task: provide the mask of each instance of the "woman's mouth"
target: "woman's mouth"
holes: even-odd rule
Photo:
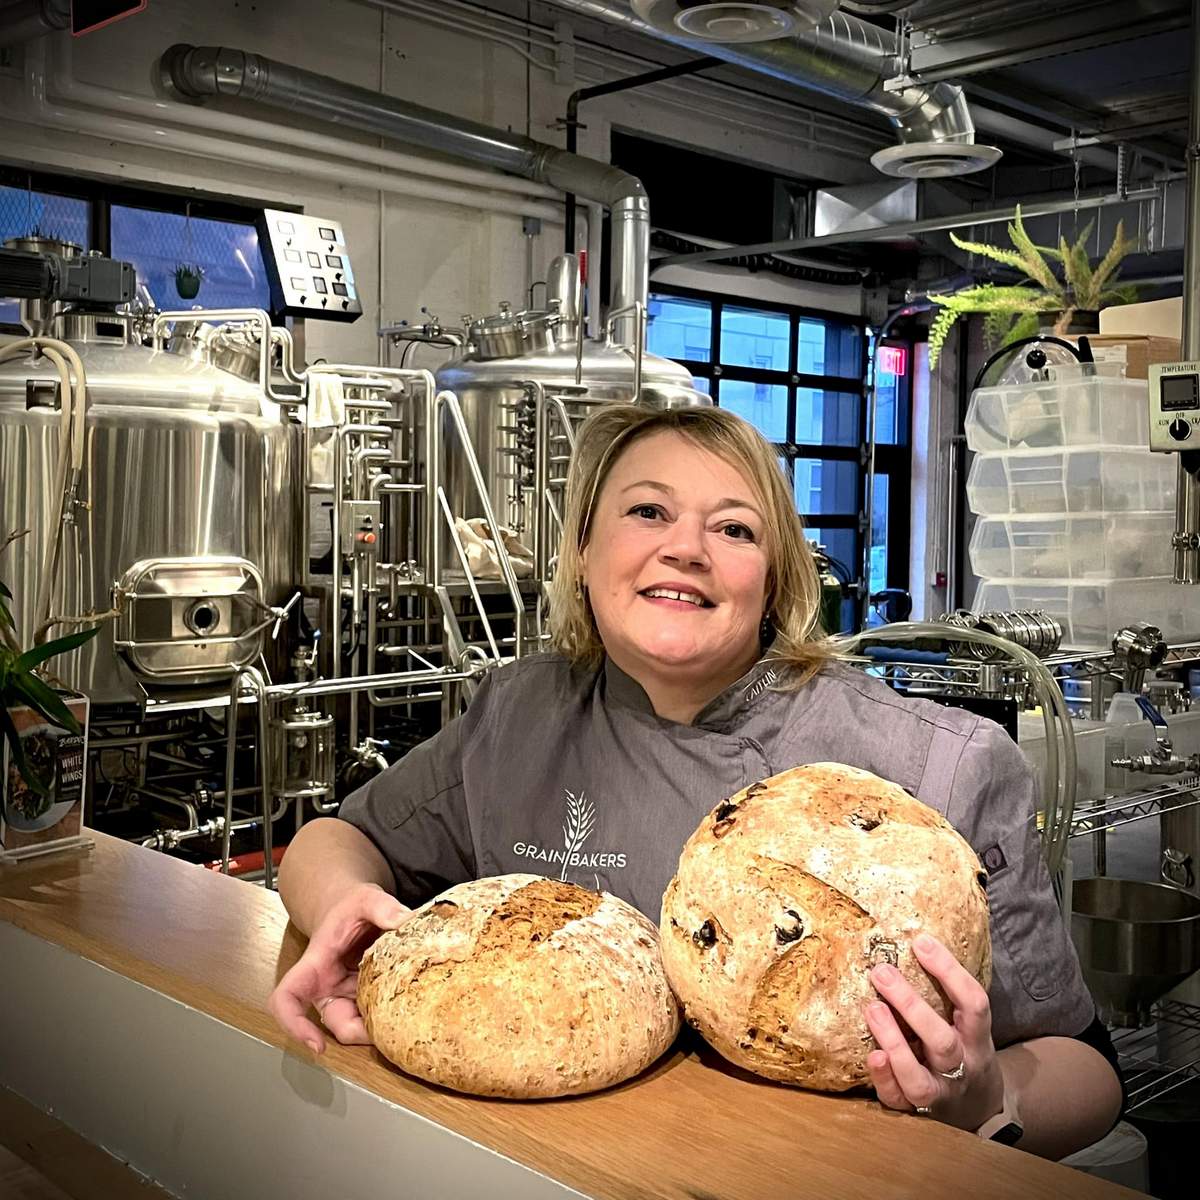
[[[711,608],[715,606],[701,594],[690,590],[682,590],[663,587],[654,587],[641,590],[640,595],[650,600],[660,603],[664,603],[685,608]]]

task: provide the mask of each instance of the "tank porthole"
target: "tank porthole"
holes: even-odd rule
[[[206,600],[196,600],[187,610],[184,616],[185,625],[196,635],[202,637],[212,634],[220,620],[220,614],[215,604]]]

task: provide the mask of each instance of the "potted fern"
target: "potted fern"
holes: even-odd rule
[[[1053,333],[1060,335],[1072,331],[1072,321],[1112,303],[1127,303],[1136,298],[1135,288],[1114,286],[1122,260],[1136,247],[1136,240],[1125,238],[1123,222],[1118,224],[1111,246],[1093,269],[1086,245],[1094,224],[1089,222],[1072,245],[1061,237],[1057,248],[1036,245],[1025,230],[1019,206],[1008,229],[1011,248],[967,241],[951,233],[955,246],[1021,272],[1024,281],[1015,285],[981,283],[948,295],[931,294],[928,299],[940,306],[929,331],[930,365],[935,366],[947,337],[960,315],[985,314],[984,333],[989,347],[1003,346],[1038,333],[1044,324],[1053,324]]]

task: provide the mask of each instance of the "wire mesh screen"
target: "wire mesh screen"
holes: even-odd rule
[[[140,294],[165,311],[193,306],[270,308],[270,289],[255,227],[251,224],[186,216],[130,206],[113,205],[111,211],[111,251],[114,258],[132,262],[136,270]]]
[[[0,185],[0,243],[15,237],[41,235],[65,240],[86,249],[90,248],[90,201],[24,188]],[[14,324],[19,323],[19,302],[14,300],[0,300],[0,322]]]

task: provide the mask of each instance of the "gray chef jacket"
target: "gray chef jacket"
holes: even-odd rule
[[[339,814],[373,840],[393,868],[399,900],[415,907],[451,885],[479,877],[520,872],[551,876],[617,894],[655,920],[684,843],[709,810],[755,781],[803,764],[830,761],[858,767],[892,781],[944,815],[974,848],[987,872],[995,973],[990,993],[996,1045],[1043,1035],[1078,1036],[1096,1012],[1053,894],[1035,830],[1035,776],[1011,739],[996,724],[967,712],[900,696],[885,684],[843,664],[830,664],[796,691],[777,688],[777,668],[763,661],[684,725],[657,717],[642,687],[608,660],[599,670],[581,671],[556,654],[546,652],[496,669],[485,678],[467,712],[346,799]]]

